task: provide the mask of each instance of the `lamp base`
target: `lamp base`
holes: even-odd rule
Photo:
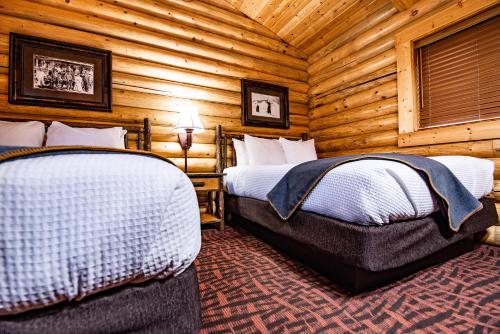
[[[185,129],[185,133],[179,133],[178,136],[179,141],[181,146],[184,151],[184,172],[187,173],[187,168],[188,170],[187,163],[187,154],[189,149],[192,145],[192,137],[193,129]]]

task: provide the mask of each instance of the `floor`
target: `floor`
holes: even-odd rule
[[[500,333],[500,247],[481,245],[474,251],[435,267],[429,268],[401,281],[375,291],[352,297],[348,296],[317,273],[281,254],[266,244],[245,232],[228,228],[223,232],[204,229],[202,249],[196,263],[200,284],[203,313],[203,333],[428,333]]]

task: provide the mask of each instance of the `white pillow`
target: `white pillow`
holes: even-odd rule
[[[0,121],[0,146],[13,146],[36,147],[42,147],[45,134],[45,125],[41,122],[36,121],[24,122],[12,122]]]
[[[245,144],[248,156],[249,165],[275,165],[286,164],[286,159],[282,147],[278,140],[274,139],[267,139],[259,138],[251,136],[245,134],[244,137]]]
[[[65,146],[69,145],[88,146],[95,146],[115,148],[121,149],[125,148],[124,141],[124,137],[127,131],[122,129],[122,127],[117,127],[101,129],[91,128],[74,128],[54,120],[48,129],[46,146]]]
[[[236,156],[236,160],[237,166],[248,165],[249,165],[248,156],[246,146],[244,141],[236,139],[233,138],[233,145],[235,152]]]
[[[317,160],[317,156],[314,143],[314,139],[306,141],[296,141],[288,140],[284,138],[279,138],[279,141],[282,146],[286,159],[287,163],[292,164],[302,163],[313,160]]]

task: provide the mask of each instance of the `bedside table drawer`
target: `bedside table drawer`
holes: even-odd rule
[[[191,180],[196,190],[219,190],[219,178],[191,178]]]

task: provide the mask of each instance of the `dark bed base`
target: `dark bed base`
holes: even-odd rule
[[[441,228],[443,225],[438,214],[419,219],[379,226],[365,226],[349,223],[308,212],[298,211],[288,222],[283,222],[274,212],[267,202],[247,198],[228,195],[226,200],[228,217],[228,221],[234,225],[240,226],[282,251],[318,271],[351,292],[356,293],[375,288],[404,277],[430,266],[443,262],[472,250],[474,245],[474,234],[496,224],[498,218],[493,199],[481,198],[484,208],[469,218],[456,234]]]
[[[96,333],[163,333],[198,333],[201,326],[201,311],[198,282],[194,263],[184,272],[178,276],[164,280],[153,280],[140,284],[129,285],[111,290],[86,298],[79,302],[66,302],[42,309],[28,312],[17,315],[0,317],[0,334],[33,333],[39,334]]]
[[[233,214],[231,223],[240,226],[254,235],[270,244],[279,250],[317,271],[341,286],[349,292],[355,294],[376,288],[405,277],[425,268],[441,263],[473,250],[474,246],[473,236],[461,240],[433,254],[421,259],[400,267],[381,271],[371,271],[345,264],[341,262],[333,260],[330,254],[312,248],[295,240],[276,233],[258,224]]]

